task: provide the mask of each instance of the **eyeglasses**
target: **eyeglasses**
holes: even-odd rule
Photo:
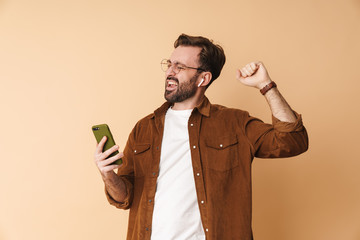
[[[179,63],[173,63],[169,60],[167,59],[163,59],[161,62],[161,66],[163,71],[166,72],[171,66],[172,68],[172,69],[176,74],[180,72],[182,70],[190,69],[194,69],[198,71],[205,71],[204,69],[200,68],[189,67],[183,64]]]

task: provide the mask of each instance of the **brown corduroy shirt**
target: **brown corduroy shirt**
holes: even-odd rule
[[[273,116],[273,124],[266,124],[244,111],[211,104],[205,96],[203,101],[193,110],[188,122],[189,141],[193,167],[196,190],[202,223],[207,240],[252,240],[252,234],[251,226],[252,208],[251,164],[254,157],[265,158],[291,157],[302,153],[308,149],[308,140],[307,133],[302,123],[301,116],[296,113],[297,119],[295,123],[282,122]],[[143,240],[150,239],[157,179],[159,172],[160,157],[165,115],[171,104],[167,102],[151,114],[140,120],[133,129],[124,150],[124,165],[118,170],[118,174],[125,181],[128,195],[124,203],[116,202],[106,191],[109,202],[116,207],[123,209],[130,209],[128,227],[127,240]]]

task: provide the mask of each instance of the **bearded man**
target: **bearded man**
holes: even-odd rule
[[[305,152],[308,147],[307,133],[302,123],[301,116],[291,109],[271,79],[263,63],[253,61],[237,71],[237,78],[242,84],[259,89],[269,104],[273,118],[272,124],[267,124],[251,116],[245,111],[212,104],[205,95],[206,90],[219,75],[225,62],[225,55],[223,49],[205,37],[197,37],[181,34],[175,42],[175,48],[169,59],[162,60],[161,64],[165,74],[165,103],[149,115],[138,121],[130,134],[124,151],[108,159],[109,155],[119,149],[118,145],[104,152],[105,136],[96,147],[95,160],[105,184],[106,195],[110,203],[118,208],[130,210],[127,240],[190,240],[225,240],[229,239],[244,240],[253,240],[251,226],[252,209],[251,164],[254,158],[270,158],[291,157]],[[120,158],[124,159],[122,165],[111,164]]]

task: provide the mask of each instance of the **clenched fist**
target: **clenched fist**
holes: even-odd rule
[[[260,89],[262,88],[271,82],[271,80],[269,75],[263,63],[261,62],[251,62],[242,68],[237,70],[236,77],[242,84]]]

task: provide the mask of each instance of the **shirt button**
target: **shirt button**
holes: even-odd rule
[[[156,147],[156,150],[159,150],[159,147]]]
[[[200,176],[200,173],[195,174],[198,176]]]
[[[153,172],[152,175],[155,176],[156,174],[156,172]]]
[[[149,202],[150,203],[153,201],[150,199]]]
[[[134,150],[134,153],[138,152],[136,151],[138,150]]]
[[[221,149],[223,146],[223,144],[220,144]]]
[[[202,199],[201,204],[204,204],[204,201]]]
[[[148,231],[149,231],[149,228],[146,227],[145,230]]]
[[[195,149],[196,147],[194,144],[193,148]]]
[[[192,127],[195,125],[192,123],[189,125]]]
[[[206,232],[210,231],[208,230],[210,229],[206,228]]]

